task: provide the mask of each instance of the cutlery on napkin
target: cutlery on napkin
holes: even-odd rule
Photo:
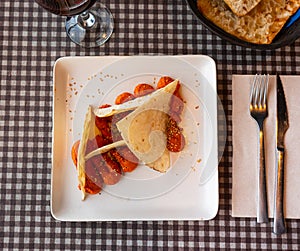
[[[249,99],[252,76],[248,75],[233,75],[232,80],[232,95],[233,105],[232,116],[233,136],[232,134],[233,150],[232,191],[232,216],[237,217],[256,217],[256,201],[257,161],[257,154],[258,144],[256,136],[255,138],[257,128],[255,122],[251,117],[249,111]],[[300,212],[299,208],[300,200],[300,132],[297,127],[300,123],[300,76],[281,76],[289,114],[289,129],[286,133],[285,138],[285,161],[284,190],[284,206],[285,218],[300,218]],[[275,169],[277,164],[276,157],[276,76],[270,76],[268,97],[269,115],[265,122],[265,142],[266,172],[268,200],[269,217],[273,217],[274,201]]]

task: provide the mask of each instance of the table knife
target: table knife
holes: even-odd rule
[[[276,234],[281,234],[286,231],[285,227],[283,207],[283,202],[284,180],[284,158],[285,152],[284,137],[287,130],[289,126],[288,118],[288,114],[284,91],[280,77],[277,74],[277,121],[276,132],[277,154],[277,162],[275,178],[275,182],[274,215],[274,219],[273,232]]]

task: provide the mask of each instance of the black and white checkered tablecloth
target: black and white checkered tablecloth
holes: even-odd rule
[[[231,116],[232,111],[231,78],[232,74],[251,74],[259,72],[290,74],[300,74],[300,39],[290,46],[273,51],[256,51],[229,44],[214,35],[201,25],[193,15],[184,0],[116,1],[103,1],[111,10],[115,19],[115,31],[109,42],[100,48],[92,49],[83,49],[71,43],[66,36],[64,28],[64,18],[47,13],[32,0],[2,0],[0,4],[0,47],[1,66],[0,117],[0,249],[9,250],[60,249],[64,250],[85,249],[99,250],[128,248],[134,250],[140,247],[158,249],[169,247],[183,248],[226,249],[300,250],[300,220],[287,220],[288,233],[278,237],[272,234],[272,225],[258,225],[255,218],[231,218],[232,133]],[[218,92],[224,106],[227,118],[227,145],[222,159],[219,165],[219,211],[217,216],[211,221],[105,222],[60,222],[53,219],[50,213],[50,202],[52,119],[52,75],[53,65],[56,59],[63,56],[114,55],[136,55],[139,54],[153,55],[204,54],[211,56],[217,63]]]

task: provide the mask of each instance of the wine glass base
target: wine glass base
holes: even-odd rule
[[[89,48],[101,46],[109,39],[113,32],[114,24],[113,17],[110,11],[104,5],[97,1],[92,7],[83,13],[79,15],[68,17],[65,25],[67,34],[72,41],[77,44],[83,47]]]

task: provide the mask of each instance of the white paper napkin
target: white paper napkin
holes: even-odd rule
[[[232,89],[233,109],[232,113],[233,137],[233,153],[232,206],[232,216],[237,217],[256,217],[257,176],[258,162],[258,129],[256,121],[250,116],[249,107],[249,99],[251,84],[254,76],[244,75],[233,75],[232,82]],[[287,104],[289,120],[289,128],[285,136],[285,147],[284,206],[285,218],[300,218],[300,128],[300,76],[281,76]],[[276,133],[275,129],[276,115],[276,76],[270,76],[268,96],[268,110],[269,114],[265,121],[265,146],[266,168],[269,217],[273,217],[274,184],[276,161]]]

